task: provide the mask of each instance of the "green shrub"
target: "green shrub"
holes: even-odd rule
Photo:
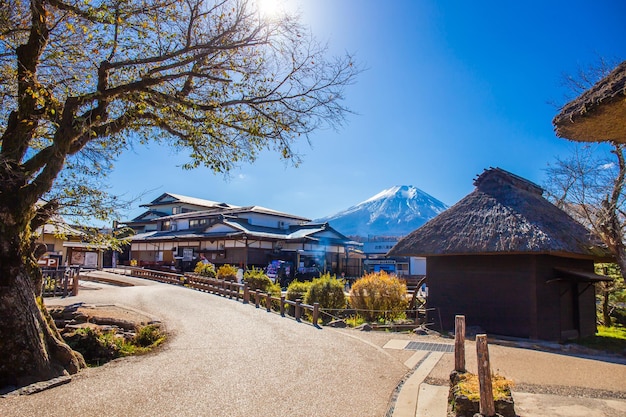
[[[231,281],[236,281],[237,277],[237,268],[231,265],[227,264],[220,266],[217,271],[217,278],[226,280]]]
[[[248,286],[249,290],[252,291],[259,290],[263,292],[269,292],[272,286],[272,282],[262,269],[253,268],[245,271],[243,279]]]
[[[406,309],[408,305],[406,284],[395,277],[382,271],[380,272],[367,274],[355,282],[352,287],[350,294],[350,303],[353,308],[368,321],[383,321],[392,320],[404,317]]]
[[[115,333],[115,331],[108,331],[104,332],[98,329],[94,329],[89,327],[76,330],[74,333],[64,336],[64,339],[72,349],[76,350],[82,354],[87,364],[92,365],[100,365],[116,358],[135,354],[144,353],[157,346],[165,340],[165,336],[161,331],[159,327],[155,325],[148,325],[138,329],[135,335],[132,339],[127,339]]]
[[[342,310],[346,308],[346,298],[344,292],[344,282],[327,273],[317,278],[313,279],[304,299],[306,304],[312,305],[317,302],[319,304],[320,308],[334,310]]]
[[[133,344],[140,347],[145,348],[157,346],[159,344],[164,341],[165,337],[158,326],[154,325],[148,325],[140,328],[137,332],[133,340]]]
[[[286,295],[286,299],[291,301],[295,301],[298,299],[304,300],[309,289],[312,283],[311,281],[307,281],[303,282],[295,280],[290,283],[287,289]],[[288,310],[288,314],[295,317],[295,306],[289,305]]]
[[[206,263],[202,262],[198,262],[195,267],[193,272],[202,276],[212,278],[216,277],[215,265],[209,262]]]
[[[289,285],[287,289],[286,295],[286,299],[291,301],[295,301],[298,299],[304,300],[309,289],[312,283],[309,281],[303,282],[297,281],[292,281]]]

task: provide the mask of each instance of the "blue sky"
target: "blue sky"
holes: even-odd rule
[[[152,144],[129,151],[120,158],[108,181],[113,192],[128,198],[144,194],[124,218],[129,219],[143,212],[138,206],[168,192],[241,205],[258,205],[314,219],[333,214],[394,185],[414,185],[450,206],[473,190],[472,180],[486,168],[498,166],[542,185],[545,181],[545,168],[557,156],[566,156],[573,144],[554,135],[551,121],[558,111],[552,103],[563,103],[562,74],[571,74],[598,61],[598,56],[619,61],[626,59],[626,2],[619,0],[569,1],[456,1],[396,0],[387,2],[368,0],[289,0],[287,7],[300,7],[302,18],[319,40],[328,42],[332,54],[351,52],[366,70],[346,90],[346,105],[354,111],[340,130],[321,130],[312,134],[312,144],[302,143],[297,148],[305,157],[298,169],[283,163],[277,154],[263,154],[254,165],[245,165],[225,177],[202,168],[186,172],[179,167],[187,160],[185,154]]]

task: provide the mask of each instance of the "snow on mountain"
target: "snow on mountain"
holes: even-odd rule
[[[366,200],[339,213],[316,220],[316,222],[329,222],[331,226],[341,233],[347,236],[404,236],[418,228],[429,220],[445,210],[448,206],[414,186],[394,186],[381,192]]]

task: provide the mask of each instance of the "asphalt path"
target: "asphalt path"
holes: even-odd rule
[[[222,297],[175,286],[125,277],[136,285],[132,287],[116,287],[104,284],[86,283],[91,289],[82,289],[77,297],[47,300],[47,304],[69,304],[80,302],[91,304],[114,304],[131,307],[154,316],[163,322],[169,335],[167,343],[155,352],[147,355],[119,359],[97,368],[86,369],[74,376],[71,383],[28,396],[10,396],[0,400],[0,416],[286,416],[371,416],[382,417],[387,412],[392,393],[407,372],[403,357],[391,354],[356,331],[339,331],[328,328],[321,329]]]

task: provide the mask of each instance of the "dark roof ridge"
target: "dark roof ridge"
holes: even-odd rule
[[[491,167],[485,170],[474,180],[473,184],[481,191],[487,192],[493,189],[495,184],[497,189],[504,184],[508,184],[512,186],[535,194],[542,195],[544,190],[538,185],[524,178],[498,167]]]

